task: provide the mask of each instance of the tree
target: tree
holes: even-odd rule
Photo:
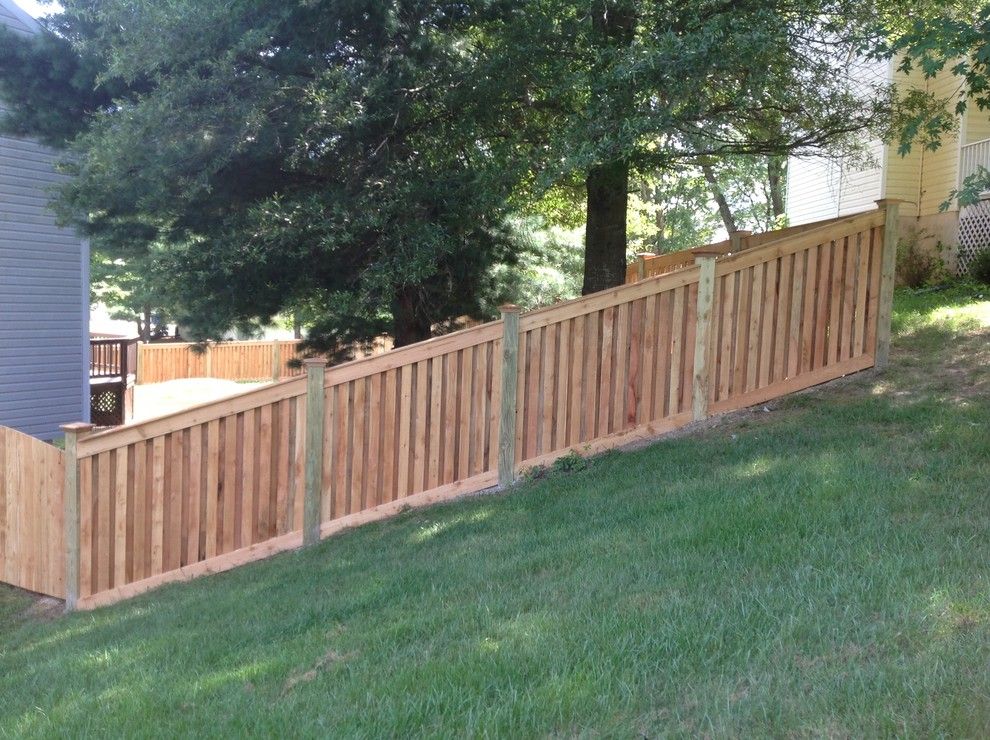
[[[141,255],[153,244],[163,245],[158,259],[183,323],[200,339],[217,335],[233,324],[269,319],[286,307],[306,303],[325,319],[310,328],[313,347],[326,350],[390,327],[399,345],[427,337],[436,323],[477,310],[490,265],[513,259],[504,220],[514,169],[484,137],[485,103],[462,92],[472,61],[462,50],[473,25],[488,12],[488,2],[441,4],[405,0],[389,5],[371,1],[276,4],[258,0],[231,3],[69,0],[51,28],[56,36],[27,41],[5,37],[4,45],[19,50],[0,62],[0,73],[9,89],[18,88],[26,75],[19,58],[42,64],[65,58],[65,74],[85,77],[79,104],[50,108],[45,120],[32,119],[25,110],[50,102],[29,91],[13,99],[14,113],[4,126],[70,143],[65,168],[74,178],[61,188],[58,203],[63,220],[81,225],[95,238]]]
[[[167,306],[170,298],[159,291],[163,281],[156,273],[160,268],[152,253],[143,253],[125,260],[103,251],[92,251],[90,272],[91,300],[106,305],[112,319],[131,321],[135,323],[138,337],[145,342],[151,341],[156,328],[172,318],[172,312]]]
[[[847,60],[866,36],[873,17],[867,7],[854,2],[698,2],[694,0],[550,0],[529,4],[487,50],[489,71],[512,69],[519,86],[520,121],[531,111],[535,122],[526,133],[532,139],[545,132],[546,179],[584,176],[587,200],[585,293],[621,283],[627,250],[626,217],[631,180],[731,156],[760,154],[774,163],[773,177],[779,180],[781,159],[789,153],[808,154],[837,145],[880,123],[887,106],[881,91],[857,92]],[[776,196],[771,203],[780,210],[783,201]]]
[[[51,140],[70,143],[66,169],[75,177],[60,190],[59,207],[64,220],[83,225],[94,238],[141,255],[157,244],[167,293],[196,337],[214,336],[233,324],[268,320],[293,306],[307,305],[318,318],[309,332],[313,348],[331,349],[389,328],[399,345],[422,338],[457,315],[482,314],[490,303],[493,265],[511,263],[519,251],[507,218],[523,197],[567,193],[579,182],[585,197],[585,293],[622,282],[628,243],[629,184],[734,155],[776,156],[812,151],[858,133],[873,122],[882,106],[857,97],[837,56],[861,28],[859,5],[848,0],[711,2],[623,0],[465,0],[453,3],[418,0],[311,0],[301,3],[116,0],[68,0],[52,26],[56,40],[3,40],[18,53],[0,56],[0,75],[9,89],[23,89],[5,126],[50,131]],[[61,107],[25,87],[25,59],[50,66],[50,79],[76,100]],[[50,107],[43,121],[27,113],[34,104]]]

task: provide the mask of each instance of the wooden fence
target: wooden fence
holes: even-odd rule
[[[200,346],[193,343],[161,343],[143,344],[139,346],[137,383],[155,383],[188,378],[213,378],[240,381],[273,381],[300,376],[305,373],[297,363],[302,357],[299,340],[275,340],[271,341],[231,341]],[[358,356],[381,354],[391,348],[390,340],[380,336],[369,349],[357,351]]]
[[[0,427],[0,580],[25,589],[61,598],[65,596],[65,566],[66,562],[63,533],[65,454],[56,447],[6,427]]]
[[[696,254],[713,252],[718,256],[725,256],[768,243],[791,237],[837,223],[842,218],[836,218],[755,234],[750,231],[736,231],[726,240],[685,250],[660,254],[646,252],[638,254],[635,261],[626,267],[626,283],[665,274],[694,264]]]
[[[895,203],[886,208],[833,222],[729,254],[714,250],[696,252],[690,267],[522,315],[507,306],[502,320],[329,369],[321,361],[307,360],[307,377],[291,379],[232,398],[154,420],[92,435],[80,426],[67,427],[66,479],[67,603],[84,607],[110,603],[164,583],[227,569],[414,506],[513,481],[522,468],[545,463],[572,450],[585,454],[662,433],[715,413],[741,408],[886,361],[893,282]]]

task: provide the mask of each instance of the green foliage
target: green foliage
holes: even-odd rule
[[[549,226],[538,217],[510,219],[509,226],[516,249],[515,260],[510,264],[495,265],[490,272],[489,283],[484,289],[482,311],[487,318],[498,317],[498,307],[504,303],[514,303],[525,311],[577,297],[580,293],[583,263],[583,247],[579,230],[569,230],[556,226]]]
[[[917,288],[939,284],[948,280],[948,272],[940,253],[943,246],[939,243],[936,247],[936,252],[924,247],[922,243],[926,233],[916,230],[912,230],[898,242],[896,260],[896,279],[898,284],[910,288]]]
[[[159,249],[152,247],[146,252],[138,252],[126,258],[118,257],[104,250],[93,250],[91,256],[90,275],[91,301],[106,306],[112,319],[134,321],[138,337],[146,341],[151,339],[155,325],[160,326],[174,319],[175,310],[171,304],[171,296],[163,292],[162,287],[168,283],[168,276],[163,273]]]
[[[539,216],[570,227],[585,219],[588,173],[613,162],[647,182],[736,156],[778,157],[847,142],[879,119],[884,106],[850,89],[844,53],[860,40],[869,13],[852,0],[729,3],[561,0],[533,3],[475,0],[453,3],[312,0],[280,4],[264,0],[64,0],[65,11],[51,21],[52,34],[28,40],[4,36],[0,74],[13,106],[7,128],[69,144],[64,170],[73,176],[59,190],[59,215],[92,235],[94,245],[135,266],[155,254],[157,287],[195,338],[215,337],[231,326],[268,323],[281,313],[306,305],[312,348],[329,352],[388,329],[400,344],[418,339],[464,315],[485,317],[502,288],[492,273],[527,275],[511,266],[532,252],[510,225],[510,215]],[[691,217],[687,198],[654,194],[638,205],[635,245],[666,249],[704,236],[706,224]],[[741,206],[753,189],[743,185],[736,195]],[[614,242],[624,252],[624,232]]]
[[[677,171],[641,177],[630,195],[630,210],[628,218],[629,250],[633,255],[640,252],[666,253],[701,245],[710,242],[719,223],[717,215],[710,209],[711,193],[706,182],[696,169],[686,167]]]
[[[975,280],[986,285],[990,286],[990,248],[983,248],[970,263],[968,272],[970,277]]]
[[[557,476],[580,472],[586,470],[592,465],[593,461],[575,452],[571,451],[557,458],[548,465],[540,465],[527,468],[523,474],[523,481],[532,482],[551,476]]]

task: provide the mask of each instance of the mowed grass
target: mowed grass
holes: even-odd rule
[[[0,630],[0,735],[281,736],[867,735],[986,735],[990,728],[990,300],[971,287],[898,297],[893,367],[885,376],[863,376],[720,422],[715,428],[632,452],[604,455],[577,471],[529,481],[507,495],[485,496],[407,514],[330,539],[319,546],[185,585],[168,587],[118,606],[43,623],[31,619]],[[13,620],[20,595],[0,590],[0,619]]]

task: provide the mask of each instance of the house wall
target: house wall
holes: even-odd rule
[[[921,183],[919,201],[919,212],[921,216],[935,215],[941,212],[941,205],[948,199],[951,192],[956,189],[958,182],[960,141],[958,130],[945,136],[940,147],[933,151],[921,151],[922,162],[921,169]],[[953,98],[959,84],[958,79],[946,72],[927,82],[927,90],[940,98]],[[954,203],[949,210],[956,210]]]
[[[874,201],[882,197],[882,171],[885,149],[880,141],[865,142],[865,155],[855,160],[845,157],[791,157],[788,163],[787,197],[786,212],[790,224],[795,225],[856,213],[874,207]],[[886,62],[862,62],[850,68],[851,81],[863,97],[873,95],[873,86],[885,84],[890,74],[890,65]]]
[[[985,140],[990,139],[990,111],[984,110],[980,110],[976,105],[970,104],[968,108],[966,119],[966,124],[964,134],[964,143],[969,144]]]
[[[45,189],[61,180],[54,170],[55,153],[37,143],[24,139],[0,136],[0,424],[46,439],[59,435],[59,424],[88,419],[88,250],[84,242],[70,231],[59,228],[48,206],[49,196]],[[0,0],[0,20],[18,16]]]
[[[790,224],[796,225],[832,218],[838,216],[840,179],[840,166],[838,162],[829,159],[808,157],[804,158],[793,157],[788,160],[786,198],[786,214]]]

